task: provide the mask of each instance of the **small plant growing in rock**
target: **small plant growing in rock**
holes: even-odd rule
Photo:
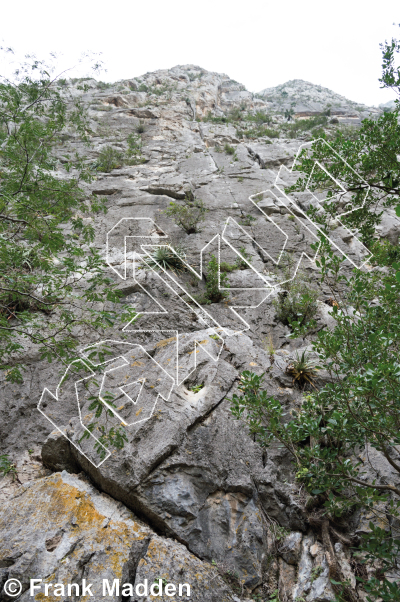
[[[265,344],[266,346],[267,353],[268,353],[271,364],[274,362],[275,350],[273,339],[271,333],[269,333],[266,338]]]
[[[284,278],[288,280],[285,284],[286,289],[278,293],[278,297],[273,300],[273,304],[276,309],[276,315],[278,320],[284,324],[291,327],[294,336],[300,336],[316,326],[316,322],[314,316],[317,311],[317,306],[318,292],[310,287],[309,279],[303,274],[299,272],[291,281],[289,278],[293,264],[292,259],[288,256],[286,265],[284,268]]]
[[[241,257],[238,257],[235,262],[235,268],[237,269],[244,270],[249,268],[248,263],[250,263],[251,263],[252,259],[252,258],[246,251],[244,247],[240,247],[240,253]],[[248,262],[247,264],[246,261]]]
[[[229,155],[234,155],[235,151],[234,147],[230,146],[227,142],[224,147],[224,151]]]
[[[300,357],[296,352],[296,359],[286,367],[286,373],[293,377],[293,383],[298,385],[303,390],[308,384],[315,388],[314,379],[317,377],[315,364],[309,358],[309,356],[304,350]]]
[[[145,127],[143,123],[141,122],[139,122],[135,129],[137,134],[141,134],[145,132]]]
[[[313,568],[311,571],[310,580],[312,584],[322,573],[323,571],[324,570],[322,566],[319,565],[314,567]]]
[[[5,454],[0,456],[0,473],[3,477],[8,475],[9,473],[12,477],[12,478],[13,483],[15,479],[17,474],[17,470],[15,464],[10,461],[8,454]]]
[[[102,461],[106,456],[106,448],[110,447],[116,450],[122,449],[128,440],[126,434],[124,426],[114,427],[108,428],[108,417],[113,417],[113,413],[111,409],[105,405],[100,397],[95,395],[90,395],[87,400],[91,402],[89,406],[89,412],[94,412],[94,418],[100,418],[102,415],[105,420],[105,424],[100,424],[96,421],[89,423],[82,437],[78,440],[80,444],[84,439],[89,439],[91,433],[95,431],[98,438],[94,448]],[[113,394],[107,392],[103,394],[103,398],[107,405],[116,408]],[[96,385],[99,384],[94,381]]]
[[[124,154],[110,145],[109,145],[101,149],[96,165],[98,171],[107,173],[122,166],[124,162]]]
[[[273,302],[277,310],[277,319],[286,325],[291,326],[292,330],[298,334],[306,331],[315,326],[315,321],[313,317],[317,310],[317,304],[318,292],[309,288],[309,284],[303,281],[299,280],[290,287],[290,291],[284,291],[278,294],[278,300],[274,300]]]
[[[188,387],[188,391],[189,390],[194,393],[197,393],[205,387],[204,383],[199,383],[201,384],[196,384]]]
[[[155,270],[161,270],[159,269],[169,270],[175,273],[182,273],[186,268],[184,261],[186,256],[184,252],[181,248],[174,248],[168,245],[164,246],[160,246],[149,256],[145,256],[145,265],[142,267],[152,268]]]
[[[237,268],[236,264],[230,264],[227,262],[220,262],[220,270],[227,273],[231,272],[237,269]]]
[[[206,298],[211,303],[218,303],[229,297],[229,293],[221,288],[228,288],[229,286],[226,272],[219,271],[218,266],[218,262],[215,256],[213,254],[208,264],[208,269],[206,277]]]
[[[192,234],[200,231],[200,223],[205,220],[205,215],[208,210],[205,206],[202,200],[195,198],[192,193],[187,193],[182,205],[172,201],[169,208],[164,211],[167,216],[172,218],[178,226],[182,228],[187,234]]]
[[[245,214],[247,215],[243,215],[239,222],[242,225],[249,227],[252,225],[252,222],[256,221],[256,218],[249,214]]]

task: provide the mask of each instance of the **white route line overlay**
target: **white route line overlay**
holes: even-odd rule
[[[230,216],[226,221],[222,230],[222,235],[216,234],[200,251],[200,268],[199,273],[184,260],[186,268],[201,280],[203,273],[203,253],[210,244],[216,241],[218,245],[218,277],[220,290],[266,291],[266,296],[256,305],[240,305],[230,306],[231,311],[245,324],[244,330],[229,332],[213,318],[179,282],[160,265],[160,269],[170,279],[187,295],[200,311],[199,319],[207,326],[207,321],[203,316],[216,325],[210,327],[220,340],[225,341],[220,335],[221,330],[226,337],[244,332],[251,327],[235,309],[254,309],[258,307],[279,287],[295,278],[301,262],[305,258],[314,264],[319,251],[320,244],[312,258],[306,252],[302,252],[292,277],[275,285],[271,285],[263,274],[259,273],[233,246],[226,237],[226,228],[233,223],[240,230],[260,249],[268,256],[275,265],[279,264],[290,236],[268,215],[257,204],[254,199],[260,192],[249,196],[249,200],[284,237],[285,239],[277,261],[246,231]],[[111,341],[104,340],[88,347],[80,352],[86,361],[79,359],[71,363],[67,368],[62,379],[57,387],[55,396],[45,387],[37,407],[44,417],[90,462],[97,468],[110,457],[111,452],[83,425],[77,385],[82,381],[92,377],[95,373],[90,366],[97,367],[102,364],[92,364],[84,354],[95,347]],[[97,464],[82,451],[46,414],[40,407],[44,396],[46,392],[59,402],[59,390],[71,366],[79,363],[84,365],[91,374],[84,379],[80,379],[74,383],[78,408],[79,417],[81,425],[106,452],[105,458]],[[170,238],[151,218],[121,218],[106,235],[106,261],[110,268],[123,280],[127,280],[127,238],[153,239]],[[228,289],[220,286],[220,239],[232,249],[237,256],[249,266],[266,284],[263,288],[250,287],[246,288],[232,288]],[[110,259],[109,236],[120,224],[131,220],[151,222],[157,234],[124,236],[124,249],[123,276],[113,265]],[[158,394],[150,416],[135,423],[144,422],[152,416],[159,397],[168,400],[174,387],[183,383],[195,370],[197,366],[197,355],[194,353],[194,369],[179,382],[178,369],[179,347],[179,332],[175,330],[145,330],[127,329],[140,315],[153,314],[167,314],[168,312],[135,278],[136,265],[133,259],[132,264],[133,272],[132,276],[138,286],[160,307],[160,311],[154,312],[141,312],[124,327],[122,331],[141,333],[153,332],[159,334],[164,333],[174,333],[176,337],[176,378],[171,377],[158,362],[149,356],[159,367],[172,382],[167,398]],[[269,187],[260,193],[271,192],[279,204],[284,207],[299,222],[298,216],[290,209],[290,204],[294,205],[297,211],[321,234],[328,240],[331,245],[355,267],[363,267],[372,258],[371,253],[360,266],[356,265],[330,237],[326,235],[316,223],[312,221],[296,202],[288,197],[285,192],[277,185],[283,170],[293,173],[296,162],[302,150],[313,143],[307,143],[300,146],[290,170],[282,165],[279,170],[273,185],[288,202],[287,206]],[[362,205],[340,215],[346,215],[363,207],[371,187],[363,179],[324,139],[318,139],[328,146],[332,151],[366,186],[366,194]],[[344,195],[347,191],[343,187],[328,171],[320,162],[315,161],[306,189],[321,207],[321,201],[315,197],[308,187],[314,169],[318,166],[330,177],[341,190]],[[147,248],[153,249],[162,246],[167,246],[177,255],[174,249],[168,244],[158,245],[144,244],[139,246],[147,257],[151,255]],[[132,403],[137,403],[144,385],[144,380],[131,382],[130,386],[136,382],[142,386],[134,402],[121,386],[120,389]],[[147,264],[148,268],[152,270],[161,280],[166,287],[176,294],[175,290],[161,276],[152,266]],[[114,415],[128,427],[132,425],[126,423],[119,415],[100,395],[99,397],[104,405],[113,411]],[[356,232],[352,232],[337,218],[342,227],[349,231],[362,247],[369,253],[368,249],[357,239]],[[218,361],[222,350],[222,345],[215,359],[202,345],[201,349],[214,361]],[[312,236],[318,240],[315,234],[308,225],[301,221],[302,226],[307,229]],[[140,348],[148,355],[141,345],[126,343],[122,341],[112,341],[119,344],[123,343]],[[124,356],[118,356],[102,363],[106,364],[121,357],[128,363]],[[192,312],[193,308],[185,300],[180,298]],[[104,371],[101,388],[108,371]],[[195,338],[194,343],[195,350],[199,343]]]

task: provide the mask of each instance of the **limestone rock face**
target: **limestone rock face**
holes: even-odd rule
[[[141,317],[123,331],[112,328],[105,338],[112,342],[112,358],[98,370],[108,379],[105,386],[115,392],[129,381],[131,395],[147,378],[146,403],[140,409],[125,400],[109,420],[113,427],[131,421],[124,447],[101,459],[92,440],[81,440],[93,417],[88,396],[77,381],[87,374],[70,374],[61,382],[66,367],[41,361],[34,346],[26,346],[24,381],[21,385],[7,383],[0,373],[0,454],[8,454],[17,469],[0,480],[0,584],[13,577],[23,584],[22,601],[29,600],[29,577],[42,578],[44,583],[95,583],[94,600],[104,599],[100,581],[119,579],[133,587],[147,579],[150,586],[156,580],[191,584],[191,599],[200,602],[242,602],[252,595],[267,601],[277,589],[282,600],[333,601],[324,549],[308,524],[304,495],[295,480],[290,454],[275,444],[263,450],[242,423],[234,420],[229,406],[243,370],[264,374],[268,393],[277,397],[288,412],[300,407],[302,393],[285,370],[296,354],[310,349],[312,335],[296,342],[288,338],[289,328],[277,319],[276,302],[285,287],[276,264],[284,248],[312,283],[316,285],[316,268],[306,258],[316,237],[303,211],[310,205],[311,195],[303,192],[288,200],[282,191],[296,180],[290,169],[302,140],[283,138],[278,129],[293,100],[297,113],[319,113],[330,103],[337,119],[353,119],[355,125],[372,110],[298,80],[254,95],[226,75],[208,72],[195,65],[184,65],[107,85],[91,80],[74,84],[74,93],[89,107],[91,148],[87,149],[78,138],[66,135],[64,145],[56,148],[60,177],[66,177],[64,154],[74,151],[86,154],[88,162],[97,166],[96,180],[84,186],[87,197],[97,195],[106,201],[107,213],[83,219],[95,227],[94,246],[108,259],[108,274]],[[167,244],[183,248],[189,269],[181,275],[144,269],[145,245]],[[214,253],[233,268],[228,273],[229,301],[203,304],[206,279],[200,270]],[[208,212],[196,233],[185,232],[164,212],[173,204],[193,197],[202,200]],[[335,242],[354,263],[363,259],[362,252],[346,230],[337,225]],[[316,314],[317,329],[333,326],[326,285],[320,285]],[[398,241],[399,220],[388,211],[377,234],[392,241]],[[272,123],[258,127],[250,118],[245,134],[234,118],[242,113],[253,117],[260,112],[269,114]],[[102,152],[110,146],[122,159],[114,169],[100,171]],[[98,342],[82,326],[74,332],[83,350]],[[135,161],[128,157],[129,136],[141,136],[141,147]],[[353,579],[345,549],[337,549],[347,579]],[[121,593],[106,598],[118,600],[158,599]],[[273,535],[277,526],[285,531],[279,542]],[[320,371],[317,382],[325,383],[327,375]],[[129,345],[130,362],[121,362]],[[141,423],[138,415],[152,409]],[[92,381],[90,392],[100,395]],[[48,598],[67,601],[68,596]],[[129,255],[126,267],[125,241]]]
[[[45,592],[44,584],[54,584],[49,589],[50,599],[67,600],[71,599],[65,586],[65,593],[56,593],[56,584],[72,584],[91,586],[90,591],[95,600],[110,599],[109,592],[116,579],[120,584],[120,595],[115,592],[111,599],[121,600],[123,583],[134,587],[147,581],[149,589],[157,578],[175,585],[187,583],[192,584],[190,599],[231,602],[232,594],[213,566],[200,560],[188,552],[184,546],[171,539],[161,538],[139,520],[124,506],[103,493],[99,493],[86,479],[63,472],[48,477],[21,487],[17,498],[10,501],[2,507],[0,519],[0,540],[2,544],[0,552],[0,585],[9,579],[18,579],[22,584],[22,594],[19,600],[31,600],[29,578],[42,578],[41,589],[36,590],[36,600]],[[109,589],[104,590],[103,580],[108,581]],[[170,596],[162,595],[159,600],[168,600]]]

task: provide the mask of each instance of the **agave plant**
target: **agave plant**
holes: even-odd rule
[[[304,350],[300,357],[296,352],[296,359],[286,367],[286,373],[293,377],[293,383],[298,385],[302,389],[306,388],[307,383],[316,389],[314,382],[317,375],[317,370],[314,363],[310,359],[308,354]]]
[[[184,252],[181,248],[174,248],[168,245],[160,246],[149,256],[145,256],[145,264],[143,267],[153,268],[155,270],[164,269],[179,273],[185,271],[186,267],[184,261],[186,256]]]

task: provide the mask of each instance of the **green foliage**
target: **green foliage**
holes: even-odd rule
[[[235,265],[236,269],[244,270],[249,268],[248,262],[249,263],[251,264],[252,260],[252,259],[251,255],[247,253],[245,247],[241,247],[239,251],[241,257],[238,257],[235,262]]]
[[[114,169],[122,167],[124,163],[124,153],[117,149],[115,149],[112,145],[108,145],[100,150],[96,165],[97,171],[109,173]]]
[[[281,602],[279,595],[279,593],[278,589],[276,589],[270,594],[269,601],[267,602]]]
[[[154,595],[161,595],[161,593],[159,594],[160,584],[160,580],[164,588],[167,584],[168,586],[168,581],[166,578],[156,577],[154,580],[153,584],[157,585],[155,586],[157,587],[153,587],[153,590],[158,593],[154,593],[156,594]]]
[[[112,83],[108,83],[100,81],[98,81],[97,84],[97,88],[101,90],[108,89],[108,88],[112,88],[114,84]]]
[[[317,565],[312,568],[310,578],[310,582],[312,583],[322,574],[324,570],[322,566],[321,565]]]
[[[240,137],[245,137],[249,139],[254,139],[262,137],[275,138],[279,138],[280,134],[279,131],[272,128],[265,127],[259,124],[254,127],[238,131],[238,136],[240,132]]]
[[[238,269],[236,265],[237,264],[229,264],[228,262],[222,261],[224,262],[220,262],[220,270],[227,273],[233,272],[234,270]]]
[[[12,480],[14,481],[17,474],[17,470],[15,464],[10,461],[8,454],[3,454],[5,455],[0,455],[0,473],[3,477],[9,474],[12,476]]]
[[[272,117],[269,115],[261,111],[258,111],[253,115],[250,114],[246,116],[246,120],[251,121],[253,121],[258,124],[264,124],[266,123],[268,125],[272,123]]]
[[[373,245],[375,228],[380,222],[380,213],[374,210],[381,197],[385,208],[397,205],[400,192],[400,164],[396,158],[400,153],[400,135],[399,112],[397,108],[394,112],[381,115],[376,121],[367,119],[363,120],[361,128],[357,130],[353,139],[344,136],[342,132],[338,132],[336,138],[330,140],[328,145],[321,139],[313,142],[310,153],[302,151],[296,169],[303,172],[295,185],[287,189],[287,192],[302,191],[308,186],[311,191],[326,190],[328,199],[333,199],[324,203],[326,214],[325,223],[323,215],[318,216],[310,209],[310,214],[324,225],[329,216],[337,216],[339,208],[334,196],[342,191],[341,186],[349,192],[349,202],[355,210],[342,218],[343,223],[352,230],[359,230],[363,242],[368,246]],[[323,169],[313,169],[315,161],[329,165],[330,177]],[[371,187],[366,196],[367,186]]]
[[[385,240],[376,240],[370,245],[370,249],[373,254],[371,261],[374,265],[387,266],[391,266],[395,262],[400,262],[400,245],[393,245],[389,240],[383,239]]]
[[[62,165],[64,177],[57,175],[61,166],[54,153],[54,147],[62,142],[64,135],[79,136],[87,145],[90,126],[86,111],[69,87],[57,85],[57,79],[50,77],[48,67],[42,62],[33,59],[20,67],[13,80],[0,78],[0,341],[1,369],[5,370],[7,380],[21,382],[26,339],[32,343],[42,359],[70,361],[79,342],[73,331],[80,326],[97,333],[114,324],[117,318],[117,313],[106,309],[106,303],[119,301],[120,297],[109,279],[104,276],[104,262],[98,251],[91,244],[94,238],[94,229],[89,220],[85,223],[84,218],[105,210],[104,203],[94,196],[88,198],[80,186],[80,182],[90,182],[93,177],[85,157],[65,152]],[[121,314],[120,319],[125,321],[131,312]]]
[[[140,134],[138,133],[141,128],[138,126],[136,129],[137,134],[133,132],[128,135],[127,140],[128,148],[126,154],[125,163],[128,165],[137,165],[145,162],[147,160],[142,157],[142,140]]]
[[[199,383],[201,384],[196,384],[188,387],[188,389],[194,393],[197,393],[204,388],[204,383]]]
[[[169,245],[161,246],[154,250],[151,255],[145,257],[145,267],[152,268],[156,270],[164,269],[165,270],[169,270],[175,273],[182,273],[186,268],[184,261],[186,256],[184,252],[181,248],[174,248]]]
[[[294,123],[285,125],[284,128],[290,137],[295,138],[299,134],[308,131],[312,131],[315,135],[318,127],[320,133],[323,133],[323,130],[321,130],[321,126],[326,126],[328,122],[327,115],[321,115],[319,116],[312,117],[305,119],[297,119]],[[292,117],[293,113],[290,114],[290,120],[288,116],[285,111],[285,116],[288,121],[290,121]]]
[[[296,476],[310,494],[324,503],[324,515],[330,521],[358,508],[368,508],[388,526],[381,531],[371,523],[371,534],[366,536],[361,549],[369,551],[371,560],[385,559],[387,570],[394,568],[399,547],[395,532],[391,534],[389,524],[400,515],[400,490],[390,482],[376,481],[374,475],[370,476],[359,452],[367,444],[383,455],[400,474],[400,367],[399,346],[400,318],[398,307],[400,296],[400,284],[396,278],[397,263],[385,273],[370,274],[356,271],[349,279],[339,272],[341,261],[328,249],[319,261],[322,280],[328,284],[339,283],[346,292],[346,298],[339,304],[341,308],[331,307],[336,323],[335,329],[321,331],[313,347],[319,355],[319,365],[329,373],[329,382],[320,390],[306,396],[299,411],[288,417],[282,404],[262,388],[263,378],[247,371],[242,374],[239,388],[240,394],[232,397],[232,411],[235,416],[246,421],[252,433],[264,447],[276,439],[291,453],[296,469]],[[393,587],[386,579],[374,577],[364,586],[373,594],[389,602]],[[381,513],[379,506],[382,502],[387,505]]]
[[[291,107],[290,109],[286,109],[284,114],[285,118],[287,121],[291,121],[294,114],[294,111]]]
[[[144,133],[146,129],[144,124],[141,122],[139,122],[135,129],[138,134],[140,134]]]
[[[225,290],[221,290],[221,288],[229,288],[229,285],[226,272],[220,271],[218,268],[218,262],[215,256],[211,254],[211,258],[208,264],[208,268],[206,276],[206,303],[218,303],[228,298],[230,294]]]
[[[227,143],[226,143],[224,147],[224,151],[229,155],[233,155],[235,153],[235,149]]]
[[[127,437],[123,426],[115,427],[116,426],[108,427],[108,417],[115,417],[111,407],[117,409],[113,401],[114,397],[111,393],[107,392],[102,396],[106,404],[97,396],[92,395],[87,398],[91,402],[89,406],[89,411],[94,413],[94,418],[98,419],[104,417],[104,423],[100,424],[96,421],[91,422],[87,427],[79,441],[80,444],[84,439],[89,439],[91,433],[95,435],[98,440],[95,444],[94,448],[102,461],[106,456],[106,448],[110,447],[116,450],[122,449],[127,441]],[[97,387],[99,383],[95,383]]]
[[[139,134],[133,132],[128,135],[127,140],[128,148],[126,152],[124,152],[119,149],[114,148],[112,145],[108,145],[101,149],[96,164],[96,169],[101,172],[109,173],[114,169],[120,168],[124,165],[136,165],[145,162],[145,160],[142,156],[142,142]]]
[[[239,219],[239,224],[249,227],[252,225],[252,222],[256,221],[256,218],[250,214],[243,215],[242,213],[242,216],[240,220]]]
[[[273,304],[276,310],[277,319],[285,325],[290,326],[295,336],[299,336],[314,328],[316,323],[314,319],[317,308],[318,291],[312,289],[308,278],[299,271],[292,280],[285,283],[286,290],[279,292],[277,298],[273,300]]]
[[[200,223],[205,220],[205,215],[208,210],[201,199],[196,199],[192,194],[187,193],[184,201],[181,202],[184,204],[179,204],[175,202],[171,202],[169,208],[164,211],[167,216],[172,218],[176,224],[184,230],[188,234],[196,233],[200,231]]]

